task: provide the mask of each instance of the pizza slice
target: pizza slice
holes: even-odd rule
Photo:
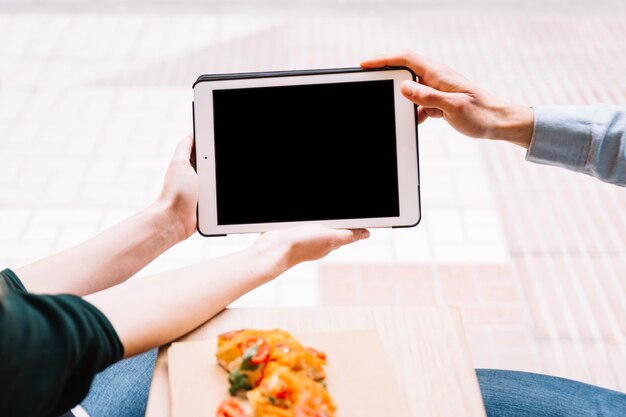
[[[336,407],[324,384],[309,378],[303,374],[292,370],[277,363],[273,362],[268,364],[264,377],[256,388],[246,393],[252,407],[254,417],[334,417]]]
[[[217,412],[217,417],[334,417],[336,407],[326,388],[326,375],[323,367],[326,363],[326,357],[324,353],[303,345],[285,330],[240,330],[223,334],[218,337],[217,362],[229,373],[230,397],[223,401]]]
[[[216,356],[219,364],[229,372],[230,392],[232,396],[241,391],[247,391],[256,387],[262,378],[266,363],[273,362],[282,365],[295,372],[299,372],[316,381],[323,381],[326,377],[323,367],[326,362],[325,354],[314,349],[304,346],[286,331],[276,329],[274,330],[242,330],[226,333],[218,337],[218,348]]]

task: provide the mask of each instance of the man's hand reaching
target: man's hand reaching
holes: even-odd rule
[[[360,63],[363,68],[374,68],[386,66],[405,66],[413,70],[418,78],[418,82],[405,81],[401,88],[402,94],[408,99],[418,105],[418,124],[423,122],[428,118],[442,118],[463,135],[472,137],[505,140],[527,148],[531,140],[533,128],[533,109],[527,106],[511,105],[486,92],[450,68],[410,51],[407,52],[380,56]]]

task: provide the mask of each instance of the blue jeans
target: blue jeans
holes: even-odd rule
[[[157,349],[121,361],[110,366],[96,375],[88,394],[81,404],[90,417],[144,417],[146,409],[149,391],[157,354]]]
[[[567,379],[532,373],[514,371],[477,369],[477,375],[488,417],[626,417],[626,394]]]
[[[532,373],[502,370],[477,369],[477,374],[488,417],[626,417],[626,394],[567,379]],[[91,417],[144,417],[146,408],[151,379],[156,358],[156,349],[143,354],[120,362],[111,366],[96,376],[88,395],[82,404]]]

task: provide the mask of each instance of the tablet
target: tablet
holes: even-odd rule
[[[382,228],[415,226],[421,221],[416,106],[400,94],[400,84],[405,80],[416,80],[412,71],[403,67],[387,67],[374,70],[351,68],[275,72],[203,75],[193,84],[194,96],[193,110],[196,168],[199,179],[198,232],[205,236],[261,232],[310,223],[315,223],[335,228]]]

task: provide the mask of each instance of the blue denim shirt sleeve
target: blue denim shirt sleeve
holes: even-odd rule
[[[590,106],[539,106],[534,108],[535,116],[533,136],[526,157],[527,161],[558,166],[593,176],[607,182],[626,187],[626,108],[607,104],[595,104]]]

